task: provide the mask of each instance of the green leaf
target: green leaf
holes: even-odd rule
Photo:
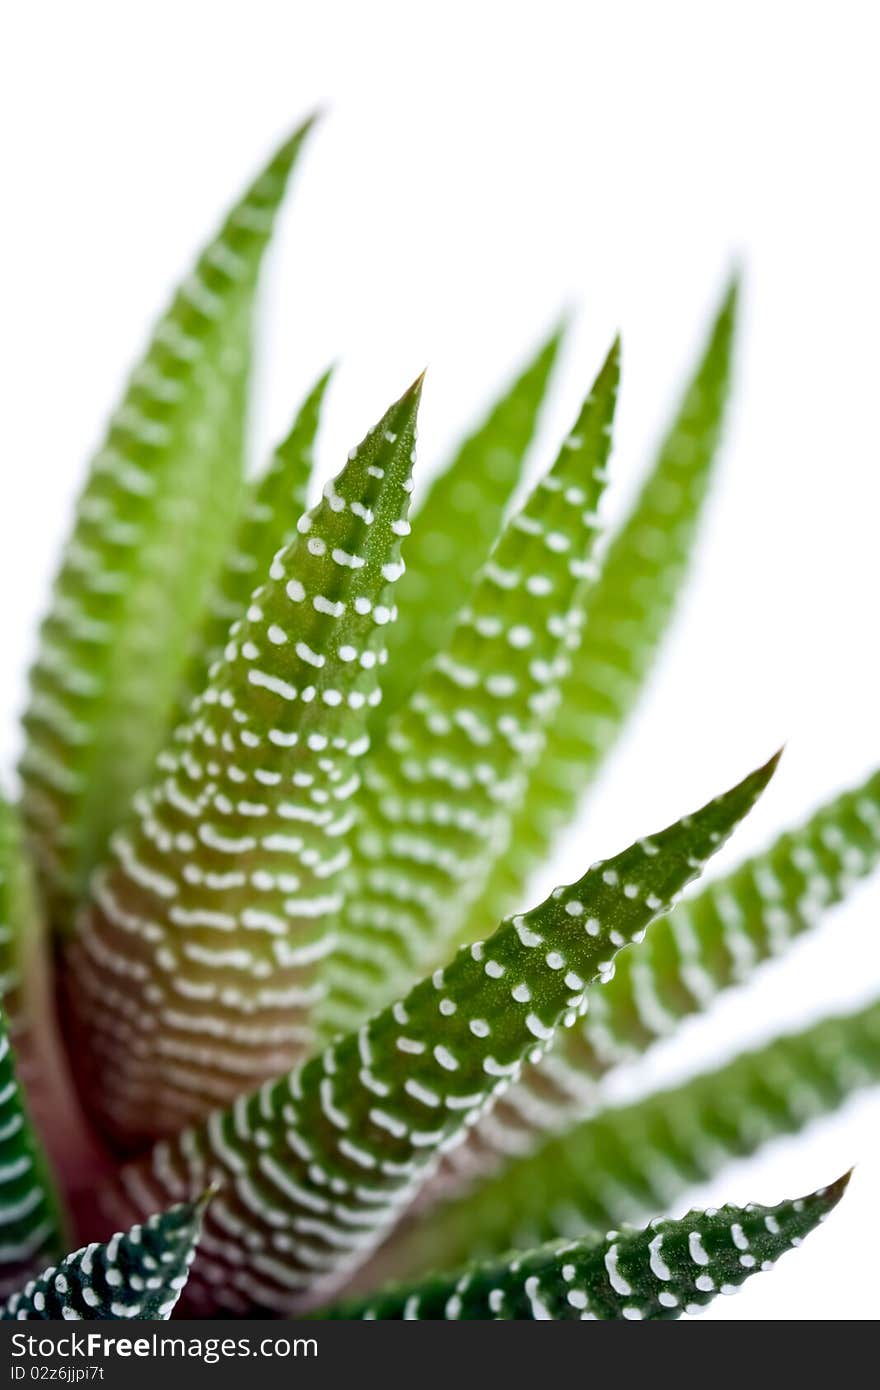
[[[488,941],[460,950],[451,963],[417,985],[407,996],[291,1073],[236,1103],[232,1110],[157,1146],[149,1158],[125,1167],[120,1180],[130,1214],[186,1198],[211,1181],[222,1188],[208,1213],[202,1253],[193,1274],[193,1302],[200,1312],[214,1305],[241,1312],[251,1306],[285,1310],[334,1288],[371,1253],[436,1164],[437,1155],[457,1142],[519,1073],[525,1060],[542,1055],[560,1027],[571,1026],[583,1010],[590,982],[609,978],[617,951],[642,935],[750,809],[776,767],[774,760],[700,811],[589,870],[578,883],[557,889],[540,907],[504,922]]]
[[[313,969],[335,942],[329,927],[340,905],[339,877],[346,866],[359,762],[368,748],[367,717],[379,697],[387,627],[394,617],[393,584],[401,571],[400,548],[410,496],[420,379],[388,412],[356,450],[317,506],[299,519],[295,540],[277,555],[202,694],[158,761],[156,781],[137,801],[137,820],[113,837],[111,858],[93,879],[92,900],[67,951],[64,983],[77,1034],[75,1061],[84,1102],[100,1125],[126,1148],[172,1132],[292,1065],[311,1044],[310,1012],[321,990]]]
[[[30,870],[26,855],[17,811],[0,792],[0,999],[14,1030],[21,1023],[22,987],[31,961],[40,941],[41,927]]]
[[[113,416],[83,492],[42,632],[25,720],[27,741],[22,763],[26,823],[55,916],[64,924],[134,794],[145,780],[173,714],[190,641],[237,520],[240,507],[252,312],[259,269],[288,180],[308,128],[307,122],[281,148],[232,211],[174,297]]]
[[[4,1012],[0,1009],[0,1292],[4,1296],[35,1268],[39,1268],[63,1248],[61,1240],[61,1219],[44,1158],[27,1116],[16,1076]]]
[[[784,1201],[773,1207],[753,1205],[691,1212],[681,1220],[656,1220],[643,1230],[612,1231],[598,1240],[553,1243],[527,1253],[520,1252],[449,1275],[436,1275],[413,1287],[399,1287],[329,1312],[330,1318],[489,1320],[667,1320],[698,1311],[720,1293],[732,1293],[755,1272],[765,1271],[820,1224],[840,1200],[849,1180],[848,1175],[804,1198]]]
[[[107,1243],[92,1243],[74,1252],[11,1296],[0,1312],[1,1320],[117,1320],[122,1319],[169,1320],[187,1279],[188,1268],[194,1257],[205,1201],[201,1201],[182,1204],[149,1219],[125,1233],[116,1233]]]
[[[583,636],[562,689],[562,701],[549,730],[545,750],[534,769],[504,856],[499,860],[462,936],[465,941],[482,932],[484,923],[516,908],[523,900],[531,874],[544,863],[559,834],[576,813],[581,798],[622,727],[642,687],[682,589],[716,455],[730,379],[737,293],[735,281],[723,300],[701,360],[639,496],[610,545],[587,604]]]
[[[254,587],[265,577],[277,552],[291,543],[296,533],[296,523],[307,508],[307,491],[313,468],[315,443],[323,400],[332,372],[325,372],[304,401],[287,436],[276,449],[265,473],[250,485],[237,533],[214,588],[181,700],[184,712],[193,697],[203,689],[209,669],[222,658],[231,624],[243,616]]]
[[[681,1019],[705,1009],[723,990],[748,978],[758,964],[783,952],[880,862],[880,775],[878,771],[863,783],[826,803],[801,826],[782,834],[767,850],[754,856],[677,907],[651,936],[645,951],[623,960],[614,985],[575,1041],[570,1060],[597,1076],[617,1063],[641,1054],[648,1045],[672,1031]]]
[[[448,647],[435,657],[388,728],[386,740],[366,765],[354,857],[340,924],[338,949],[327,962],[328,998],[320,1013],[326,1036],[355,1027],[368,1014],[402,993],[419,975],[445,959],[474,898],[506,841],[513,812],[525,791],[528,770],[540,752],[592,573],[591,554],[595,540],[619,376],[619,349],[615,343],[555,464],[505,529],[456,624]]]
[[[575,1239],[667,1210],[691,1187],[714,1176],[729,1161],[747,1156],[778,1135],[793,1133],[832,1110],[857,1090],[880,1082],[880,1000],[857,1012],[830,1018],[792,1036],[783,1036],[720,1067],[628,1105],[608,1109],[540,1145],[532,1154],[514,1161],[467,1196],[443,1204],[429,1217],[419,1213],[380,1256],[399,1278],[418,1274],[429,1264],[449,1268],[473,1258],[499,1254],[512,1245],[530,1247],[559,1235]]]
[[[465,604],[476,575],[495,544],[510,497],[519,480],[562,338],[562,328],[555,330],[505,394],[432,483],[416,513],[414,531],[407,548],[407,569],[398,594],[400,616],[389,641],[389,659],[383,704],[374,717],[382,722],[405,701],[426,661],[447,644],[460,608]]]
[[[527,1069],[520,1083],[473,1134],[467,1149],[452,1155],[438,1181],[444,1188],[495,1166],[499,1155],[527,1152],[541,1133],[562,1128],[595,1106],[597,1080],[615,1066],[635,1059],[656,1040],[671,1033],[682,1019],[705,1009],[724,989],[744,981],[760,963],[784,951],[880,862],[880,775],[877,771],[863,783],[829,800],[800,826],[781,834],[773,844],[683,902],[653,930],[641,950],[621,957],[613,983],[597,997],[589,1015],[538,1068]]]

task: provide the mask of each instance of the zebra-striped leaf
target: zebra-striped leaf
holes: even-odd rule
[[[685,1017],[706,1008],[723,989],[744,980],[759,963],[781,953],[880,861],[880,772],[824,805],[801,826],[781,835],[765,852],[757,854],[680,905],[659,927],[638,962],[632,957],[622,962],[613,993],[604,1000],[574,1045],[573,1061],[598,1073],[638,1053],[658,1038],[666,1035]]]
[[[355,853],[340,925],[340,946],[327,965],[328,997],[322,1012],[327,1034],[347,1030],[402,992],[427,969],[445,959],[469,907],[506,840],[512,814],[526,787],[527,771],[541,751],[545,727],[553,712],[589,581],[619,376],[619,350],[615,343],[556,462],[505,529],[459,618],[447,648],[431,662],[366,767]]]
[[[121,1180],[129,1214],[153,1210],[171,1200],[183,1200],[213,1181],[222,1187],[208,1214],[200,1258],[193,1272],[193,1299],[197,1312],[217,1304],[235,1312],[257,1307],[287,1310],[337,1287],[371,1252],[431,1170],[438,1153],[451,1146],[519,1073],[526,1058],[541,1055],[560,1027],[573,1025],[586,1003],[588,986],[611,975],[616,952],[642,934],[746,815],[775,768],[775,759],[703,809],[589,870],[578,883],[557,889],[540,907],[503,923],[488,941],[461,950],[447,967],[418,984],[407,996],[285,1077],[237,1103],[233,1110],[156,1147],[149,1159],[127,1166]]]
[[[510,497],[518,482],[563,335],[559,328],[543,345],[474,433],[468,437],[429,488],[423,503],[416,510],[414,530],[407,552],[407,570],[399,590],[399,621],[390,637],[386,695],[375,717],[383,722],[405,700],[425,662],[447,644],[460,608],[465,604],[477,572],[495,544]]]
[[[614,1231],[598,1239],[553,1243],[528,1252],[519,1252],[448,1275],[436,1275],[413,1287],[393,1288],[365,1300],[332,1310],[327,1316],[346,1319],[523,1320],[668,1320],[699,1311],[720,1293],[733,1293],[752,1274],[770,1269],[780,1256],[801,1242],[829,1214],[844,1193],[849,1175],[803,1198],[784,1201],[775,1206],[728,1206],[712,1211],[693,1211],[680,1220],[657,1220],[645,1229]]]
[[[201,1201],[183,1204],[150,1218],[125,1233],[117,1233],[105,1244],[92,1243],[74,1252],[11,1295],[0,1313],[1,1320],[118,1320],[122,1319],[169,1320],[187,1279],[188,1268],[194,1257],[205,1201]]]
[[[632,1061],[658,1039],[671,1033],[682,1019],[707,1007],[722,990],[745,980],[760,963],[784,950],[877,865],[880,858],[880,771],[861,784],[829,800],[800,826],[784,833],[766,849],[686,899],[655,928],[639,952],[622,955],[613,983],[596,998],[590,1013],[537,1068],[527,1068],[521,1081],[472,1134],[468,1146],[451,1155],[438,1179],[438,1189],[453,1187],[497,1166],[499,1156],[527,1152],[547,1130],[559,1130],[595,1106],[598,1079],[616,1065]]]
[[[93,462],[43,627],[25,720],[27,741],[22,763],[26,822],[56,921],[70,926],[71,906],[81,898],[90,871],[104,854],[111,833],[146,777],[173,714],[193,632],[234,529],[240,508],[252,313],[259,269],[279,204],[309,125],[285,143],[232,211],[175,295],[112,418],[107,436]]]
[[[0,1008],[0,1291],[4,1296],[34,1269],[42,1266],[63,1248],[61,1218],[46,1164],[25,1110],[16,1075],[4,1012]]]
[[[203,689],[210,668],[222,658],[231,625],[245,614],[252,591],[268,572],[274,556],[295,538],[297,521],[306,510],[308,485],[312,474],[315,442],[323,400],[332,373],[324,372],[299,409],[289,432],[275,451],[265,472],[249,486],[238,530],[209,601],[207,615],[195,651],[181,701],[184,711],[193,697]]]
[[[841,1104],[854,1091],[880,1083],[880,1000],[857,1012],[825,1020],[795,1035],[783,1036],[720,1067],[631,1104],[606,1110],[540,1145],[532,1154],[514,1161],[467,1196],[441,1205],[433,1216],[412,1220],[379,1258],[399,1276],[416,1276],[429,1265],[450,1268],[477,1257],[499,1254],[511,1246],[532,1247],[559,1235],[578,1238],[669,1210],[689,1188],[714,1176],[729,1161],[747,1156],[778,1135],[792,1133]]]
[[[523,900],[531,873],[544,863],[559,833],[572,818],[599,765],[621,729],[643,685],[682,587],[719,441],[730,379],[737,292],[735,282],[723,301],[704,352],[654,464],[631,511],[611,542],[587,602],[583,637],[563,683],[559,708],[548,730],[546,746],[530,777],[528,790],[512,830],[507,851],[499,859],[463,933],[465,941],[482,932],[484,923],[516,908]]]
[[[367,716],[379,698],[387,625],[394,619],[393,585],[401,570],[400,549],[410,492],[420,380],[390,410],[356,450],[317,506],[300,518],[295,540],[277,555],[201,695],[161,756],[153,788],[138,798],[135,823],[114,835],[110,862],[94,876],[92,900],[67,951],[65,977],[69,1010],[76,1024],[73,1049],[84,1101],[100,1125],[126,1148],[170,1132],[291,1066],[311,1043],[310,1015],[321,985],[313,979],[314,965],[334,944],[329,925],[340,904],[339,878],[347,862],[359,763],[368,748]]]

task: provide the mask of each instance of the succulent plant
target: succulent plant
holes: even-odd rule
[[[726,291],[690,383],[630,511],[607,543],[599,528],[620,371],[614,343],[553,463],[520,501],[527,455],[562,335],[555,332],[421,496],[412,481],[421,378],[389,408],[313,502],[313,450],[328,374],[319,379],[262,475],[244,468],[253,314],[262,258],[309,122],[282,147],[227,217],[160,320],[92,463],[43,626],[31,678],[18,797],[0,807],[0,968],[4,1020],[0,1056],[0,1256],[7,1318],[168,1318],[176,1304],[191,1314],[468,1318],[671,1318],[689,1312],[769,1265],[832,1210],[846,1179],[796,1201],[666,1217],[690,1184],[880,1078],[880,1001],[622,1108],[604,1101],[601,1079],[787,947],[880,859],[880,774],[833,800],[760,854],[680,899],[764,791],[778,758],[667,828],[647,834],[529,909],[530,880],[572,818],[638,696],[681,588],[715,461],[731,370],[738,288]]]

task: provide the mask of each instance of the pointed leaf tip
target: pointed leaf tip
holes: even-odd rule
[[[283,151],[298,148],[310,135],[315,127],[319,124],[326,114],[323,108],[316,107],[301,120],[279,144],[279,154]]]
[[[763,764],[745,776],[726,793],[716,799],[720,802],[728,801],[738,805],[743,799],[747,803],[745,809],[739,811],[737,819],[731,826],[731,832],[739,821],[756,802],[763,793],[774,775],[784,750],[780,748]]]
[[[812,1196],[825,1204],[829,1213],[839,1203],[847,1190],[854,1171],[854,1166],[852,1166],[836,1180],[822,1188],[818,1189]],[[810,1200],[809,1197],[802,1200]]]
[[[408,1221],[394,1239],[393,1264],[397,1276],[415,1277],[430,1264],[448,1270],[467,1263],[475,1249],[487,1257],[514,1247],[529,1248],[562,1235],[572,1239],[648,1219],[658,1212],[672,1210],[694,1180],[707,1181],[733,1159],[744,1160],[777,1136],[794,1134],[837,1108],[845,1099],[880,1081],[880,1002],[879,998],[866,1008],[848,1016],[827,1018],[800,1033],[783,1036],[716,1069],[704,1071],[673,1088],[581,1118],[598,1096],[582,1090],[570,1103],[567,1117],[580,1120],[564,1130],[562,1106],[552,1118],[558,1132],[521,1157],[527,1128],[537,1130],[538,1118],[527,1101],[501,1100],[491,1115],[508,1161],[498,1170],[500,1147],[496,1139],[494,1176],[476,1184],[474,1178],[490,1167],[486,1148],[471,1147],[467,1162],[455,1170],[453,1153],[447,1160],[446,1195],[450,1180],[469,1184],[466,1193]],[[850,1173],[821,1191],[830,1211],[848,1184]],[[618,1037],[620,1008],[599,1017],[598,1030],[607,1046],[606,1021],[611,1017],[612,1040]],[[683,1116],[695,1167],[679,1166]],[[602,992],[606,1000],[628,973],[626,952],[614,981]],[[568,1059],[583,1081],[602,1066],[579,1068],[577,1051]],[[672,993],[664,982],[654,997],[670,1000]],[[482,1146],[490,1143],[488,1126],[477,1132]],[[531,1091],[539,1102],[547,1099],[546,1089]]]
[[[200,1234],[202,1203],[184,1203],[153,1215],[129,1230],[117,1232],[107,1243],[85,1245],[48,1268],[0,1306],[0,1320],[116,1320],[123,1319],[168,1320],[185,1285]]]
[[[745,260],[741,255],[736,255],[731,262],[727,277],[724,303],[733,307],[736,303],[741,292],[745,277]]]
[[[559,347],[561,328],[543,339],[472,433],[468,434],[422,496],[417,525],[407,545],[406,572],[401,586],[398,621],[389,636],[389,661],[386,668],[383,703],[373,719],[376,732],[404,702],[430,658],[443,649],[453,631],[457,617],[468,601],[479,570],[494,547],[531,444]]]
[[[620,334],[616,334],[606,354],[596,382],[596,387],[608,375],[614,379],[614,387],[620,380],[620,359],[621,347]]]
[[[577,304],[573,301],[564,303],[558,313],[549,335],[549,341],[559,344],[569,332],[577,314]]]
[[[787,746],[786,743],[782,743],[772,756],[766,762],[759,772],[766,773],[768,782],[774,775]]]
[[[222,1189],[222,1185],[219,1181],[215,1179],[208,1185],[194,1203],[194,1211],[198,1220],[200,1221],[212,1201]]]
[[[731,333],[735,330],[743,281],[743,272],[741,263],[735,259],[730,268],[715,310],[711,317],[711,334],[716,337],[723,331]]]

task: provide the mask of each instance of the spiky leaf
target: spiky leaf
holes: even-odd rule
[[[821,1223],[842,1197],[849,1175],[803,1198],[784,1201],[775,1206],[728,1206],[712,1211],[693,1211],[680,1220],[657,1220],[643,1230],[614,1231],[599,1239],[554,1243],[526,1253],[518,1253],[450,1275],[438,1275],[412,1287],[394,1288],[361,1302],[344,1305],[328,1315],[336,1318],[488,1320],[667,1320],[698,1311],[720,1293],[732,1293],[754,1273],[766,1270]]]
[[[40,935],[39,917],[17,811],[0,792],[0,998],[8,1016],[15,1021],[20,1013],[22,985]]]
[[[157,781],[137,802],[138,820],[113,838],[111,860],[94,878],[91,903],[68,950],[64,984],[77,1038],[74,1049],[84,1101],[101,1125],[126,1147],[177,1129],[292,1065],[311,1042],[310,1013],[321,988],[313,978],[314,965],[334,944],[328,926],[340,905],[339,877],[347,862],[359,761],[368,748],[367,715],[379,698],[387,624],[394,618],[393,585],[400,572],[421,382],[417,382],[366,437],[315,508],[300,518],[295,540],[278,554],[204,691],[158,761]]]
[[[0,1291],[4,1296],[34,1269],[42,1266],[62,1250],[60,1214],[44,1158],[27,1116],[16,1076],[4,1012],[0,1008]]]
[[[43,627],[25,719],[27,742],[22,762],[27,825],[57,917],[66,919],[135,791],[143,784],[173,712],[190,641],[237,518],[240,504],[252,309],[259,269],[279,205],[308,124],[284,144],[234,208],[173,299],[112,418],[108,433],[92,465]]]
[[[591,552],[595,541],[619,374],[619,351],[615,343],[556,462],[505,529],[456,624],[448,648],[435,657],[388,728],[386,740],[366,766],[354,860],[341,919],[339,948],[327,965],[328,997],[322,1012],[326,1033],[346,1030],[402,992],[425,970],[445,959],[463,919],[505,842],[513,812],[525,789],[528,769],[540,752],[592,573]]]
[[[237,532],[209,600],[207,615],[199,637],[181,701],[183,709],[204,686],[209,668],[222,657],[231,624],[244,616],[252,592],[268,572],[274,556],[294,539],[297,522],[307,507],[307,491],[313,468],[315,442],[323,400],[332,373],[324,373],[302,404],[285,439],[277,447],[264,474],[250,484]]]
[[[629,1105],[609,1109],[547,1141],[459,1200],[442,1204],[431,1218],[421,1214],[394,1240],[386,1258],[398,1275],[416,1274],[429,1263],[447,1268],[515,1246],[531,1247],[559,1235],[577,1238],[668,1210],[687,1189],[714,1176],[728,1161],[747,1156],[777,1135],[791,1133],[832,1110],[855,1091],[880,1082],[880,1000],[846,1016],[828,1018],[801,1033],[781,1037],[726,1064]]]
[[[400,617],[390,639],[386,697],[377,716],[384,721],[406,699],[426,661],[445,646],[455,625],[456,616],[466,602],[475,577],[496,542],[510,497],[518,482],[562,337],[561,328],[552,334],[483,421],[434,480],[417,512],[414,532],[407,551],[407,570],[399,591]]]
[[[682,586],[715,459],[729,386],[737,291],[735,282],[723,301],[704,352],[646,482],[628,516],[612,540],[588,600],[582,640],[563,684],[561,702],[548,732],[546,746],[533,771],[504,856],[499,860],[465,930],[464,940],[481,933],[484,920],[493,920],[521,904],[531,875],[545,860],[563,827],[571,820],[587,787],[623,725],[644,683]]]
[[[527,1068],[521,1081],[474,1132],[467,1147],[451,1155],[437,1185],[447,1189],[495,1167],[500,1155],[527,1152],[544,1132],[560,1129],[595,1105],[597,1080],[612,1067],[632,1060],[659,1038],[668,1035],[682,1019],[705,1008],[727,987],[745,980],[757,965],[784,950],[880,862],[880,773],[874,773],[863,783],[829,800],[800,826],[783,833],[770,846],[677,906],[651,933],[642,950],[622,956],[613,983],[597,997],[590,1013],[537,1068]]]
[[[205,1201],[182,1204],[149,1219],[125,1233],[117,1233],[105,1244],[92,1243],[69,1255],[14,1294],[0,1311],[0,1320],[116,1320],[123,1319],[168,1320],[183,1290],[198,1238]]]
[[[376,1245],[429,1172],[439,1152],[451,1146],[519,1073],[526,1057],[541,1055],[561,1026],[571,1026],[585,1004],[589,984],[612,974],[614,956],[664,910],[748,811],[773,772],[774,760],[699,812],[593,867],[576,884],[558,889],[532,912],[504,922],[488,941],[461,950],[448,967],[418,984],[409,995],[274,1084],[237,1103],[232,1111],[157,1147],[150,1159],[124,1169],[121,1184],[135,1213],[186,1197],[212,1180],[223,1186],[208,1215],[200,1262],[193,1274],[196,1306],[288,1308],[339,1283]]]
[[[880,771],[864,783],[830,800],[802,825],[782,834],[772,845],[681,904],[653,933],[638,961],[632,956],[622,961],[618,977],[573,1045],[572,1061],[598,1075],[611,1065],[641,1053],[647,1045],[670,1032],[684,1017],[704,1009],[723,990],[746,979],[759,963],[782,952],[880,862]]]

